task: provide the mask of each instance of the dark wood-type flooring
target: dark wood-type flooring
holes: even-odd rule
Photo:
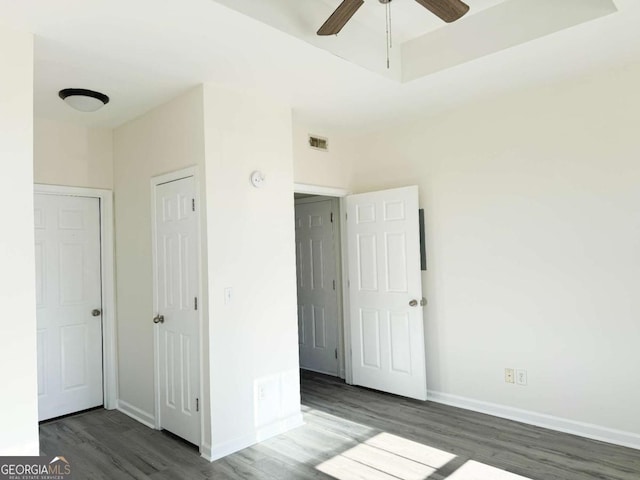
[[[63,455],[71,463],[75,480],[112,479],[278,479],[455,480],[513,480],[522,478],[534,480],[640,480],[640,451],[611,445],[429,402],[420,402],[347,385],[332,377],[304,372],[302,376],[302,402],[306,425],[210,464],[201,458],[195,448],[167,434],[149,429],[117,411],[96,410],[42,424],[40,428],[41,455]]]

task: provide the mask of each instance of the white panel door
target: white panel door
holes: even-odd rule
[[[155,195],[156,309],[155,317],[158,351],[158,367],[160,426],[194,444],[200,445],[199,383],[199,332],[197,299],[199,287],[198,264],[198,226],[195,208],[195,182],[193,176],[156,186]]]
[[[354,384],[426,401],[426,374],[420,260],[418,187],[408,187],[349,196],[347,200],[347,212],[351,349],[352,353],[352,380]]]
[[[103,405],[100,231],[100,221],[99,198],[36,194],[34,199],[36,276],[38,377],[39,421]]]
[[[337,348],[338,344],[338,308],[336,254],[334,242],[334,227],[332,211],[333,203],[332,199],[309,203],[300,203],[295,205],[297,276],[298,320],[300,368],[338,376]]]

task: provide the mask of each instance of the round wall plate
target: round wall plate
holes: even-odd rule
[[[264,174],[260,171],[256,170],[257,171],[252,172],[250,178],[251,182],[254,187],[258,188],[262,187],[266,179]]]

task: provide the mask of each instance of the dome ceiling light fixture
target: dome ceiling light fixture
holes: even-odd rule
[[[86,89],[74,88],[67,88],[59,91],[59,97],[63,100],[70,106],[75,109],[82,112],[93,112],[98,110],[109,102],[110,100],[108,96],[102,93],[95,91]]]

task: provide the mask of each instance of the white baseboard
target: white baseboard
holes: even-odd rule
[[[301,412],[295,414],[265,426],[258,428],[256,432],[256,442],[261,442],[263,441],[304,425],[303,416]]]
[[[204,446],[201,452],[201,456],[211,462],[219,459],[249,447],[257,443],[281,434],[298,427],[304,425],[302,413],[295,414],[262,427],[256,429],[255,431],[235,439],[212,446]]]
[[[128,416],[150,428],[155,429],[155,417],[151,414],[130,404],[127,402],[120,399],[117,402],[117,409],[124,414]]]
[[[628,432],[576,421],[502,405],[444,393],[431,391],[428,395],[428,401],[434,402],[490,415],[575,435],[622,446],[640,450],[640,434]]]
[[[212,448],[211,444],[204,442],[206,443],[203,443],[200,449],[201,457],[208,461],[213,461],[212,458]]]

